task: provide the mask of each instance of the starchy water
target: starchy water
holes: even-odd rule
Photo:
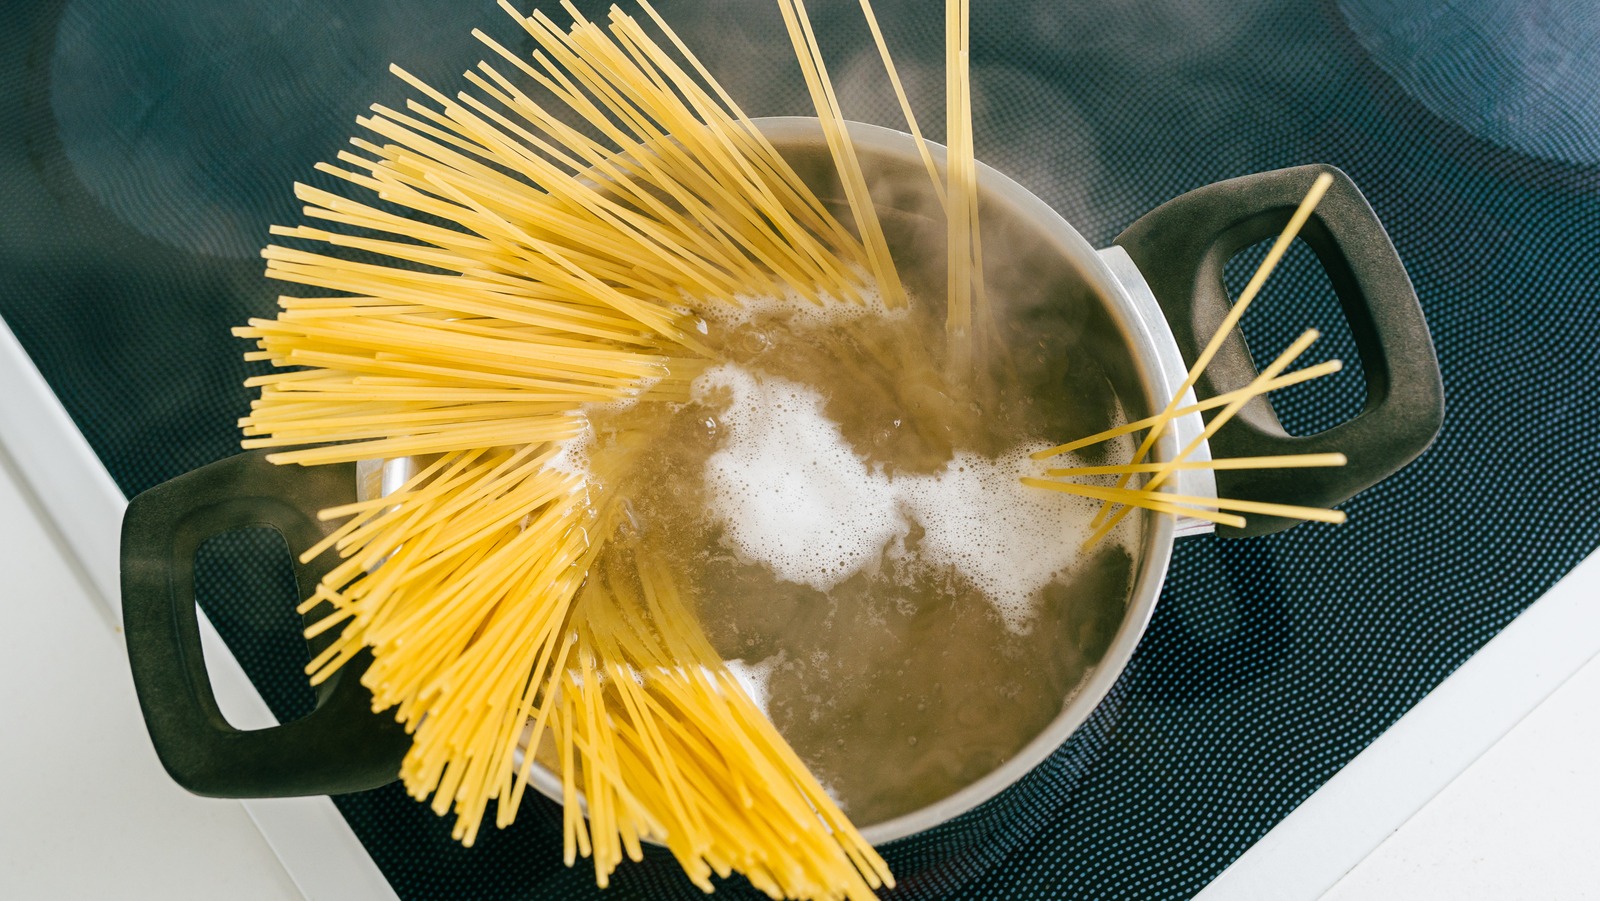
[[[589,452],[633,435],[636,449],[624,476],[596,468],[591,478],[621,480],[631,531],[671,561],[712,642],[801,757],[859,825],[880,822],[943,798],[997,768],[1044,728],[1091,671],[1120,623],[1130,589],[1139,517],[1132,517],[1092,553],[1081,549],[1095,506],[1085,499],[1024,487],[1018,478],[1041,471],[1029,452],[1107,426],[1121,414],[1109,387],[1093,398],[1061,378],[1063,341],[1013,340],[971,375],[946,373],[940,354],[942,324],[931,311],[838,307],[790,315],[797,303],[756,300],[708,325],[708,337],[724,358],[694,379],[689,403],[645,403],[592,414],[586,450],[562,455],[563,467],[601,458]],[[1015,316],[996,331],[1049,339],[1049,323]],[[1094,461],[1131,452],[1125,444],[1102,449]]]

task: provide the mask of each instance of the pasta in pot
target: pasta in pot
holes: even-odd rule
[[[1091,557],[1077,548],[1118,534],[1134,506],[1235,521],[1224,509],[1319,517],[1328,511],[1181,497],[1154,491],[1184,461],[1142,462],[1179,401],[1149,420],[1119,426],[1108,398],[1095,436],[1132,463],[1038,468],[1031,461],[1073,450],[1045,440],[1060,418],[1032,400],[1051,359],[1015,358],[1004,349],[1010,322],[985,285],[972,140],[966,0],[947,4],[947,160],[942,178],[909,108],[869,5],[861,4],[931,179],[943,226],[944,304],[929,308],[902,277],[801,0],[778,0],[844,196],[844,225],[644,0],[665,46],[619,8],[603,23],[520,15],[502,2],[539,48],[526,59],[479,33],[515,78],[484,62],[466,76],[476,90],[453,99],[395,68],[424,99],[358,119],[372,135],[318,170],[348,185],[349,195],[297,184],[311,226],[274,227],[266,274],[324,293],[281,298],[279,315],[234,330],[281,371],[248,380],[261,394],[241,423],[247,447],[273,447],[275,463],[314,465],[377,458],[430,458],[397,492],[322,512],[344,522],[303,559],[334,548],[343,558],[300,609],[321,616],[306,635],[337,634],[306,670],[320,684],[365,648],[374,657],[361,682],[414,736],[400,774],[409,793],[455,819],[454,837],[471,846],[494,802],[496,826],[512,822],[540,754],[561,774],[566,863],[590,856],[600,885],[648,839],[665,844],[699,887],[737,871],[773,897],[866,899],[894,878],[845,813],[888,817],[962,787],[1038,732],[1108,640],[1103,622],[1063,614],[1059,592],[1081,587],[1116,604],[1126,594],[1130,559],[1114,540]],[[796,703],[812,673],[791,671],[764,690],[765,712],[728,661],[765,659],[727,643],[730,605],[750,599],[751,572],[817,590],[807,604],[843,616],[878,617],[887,649],[900,626],[883,613],[885,602],[965,630],[970,684],[935,701],[947,714],[988,693],[1006,698],[1011,720],[933,735],[904,770],[930,795],[912,797],[794,723],[824,714]],[[831,459],[847,500],[811,518],[822,525],[797,536],[772,535],[781,514],[740,519],[738,485],[785,484],[787,442]],[[1063,630],[1078,635],[1075,654],[1049,660],[1026,698],[978,672],[982,655],[1023,658]],[[1215,429],[1252,396],[1314,375],[1281,373],[1315,335],[1311,333],[1211,420]],[[784,635],[847,652],[848,629]],[[1211,461],[1214,466],[1336,465],[1327,460]],[[716,442],[683,435],[685,422],[729,426]],[[836,799],[806,764],[831,777]],[[967,513],[993,514],[974,531]],[[1136,452],[1128,434],[1150,429]]]

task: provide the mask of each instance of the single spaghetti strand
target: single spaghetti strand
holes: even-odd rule
[[[1157,491],[1104,488],[1076,483],[1029,479],[1028,484],[1049,489],[1091,497],[1112,498],[1134,505],[1140,505],[1147,501],[1182,507],[1181,513],[1210,519],[1206,510],[1188,508],[1210,508],[1264,514],[1340,525],[1346,521],[1346,515],[1341,511],[1313,507],[1233,499],[1171,494]]]
[[[1156,423],[1224,406],[1242,397],[1250,398],[1275,390],[1341,371],[1342,361],[1330,360],[1276,378],[1265,384],[1264,390],[1258,392],[1249,386],[1208,398],[1195,404],[1175,409],[1168,415],[1157,415],[1121,425],[1087,437],[1032,453],[1029,457],[1039,460],[1073,451],[1150,427]]]
[[[970,216],[967,205],[972,196],[966,186],[964,161],[970,150],[965,146],[968,88],[962,77],[963,32],[962,17],[964,7],[961,0],[945,0],[946,49],[946,133],[949,146],[946,174],[947,183],[946,226],[947,271],[946,324],[948,363],[952,379],[964,384],[968,380],[972,361],[971,269]]]
[[[1185,507],[1175,502],[1171,496],[1164,493],[1084,485],[1080,483],[1054,481],[1022,476],[1023,485],[1100,500],[1112,501],[1132,507],[1137,507],[1163,513],[1179,515],[1189,515],[1218,524],[1242,528],[1246,523],[1242,517]]]
[[[1053,476],[1082,476],[1127,473],[1153,473],[1168,467],[1174,471],[1210,469],[1227,471],[1257,469],[1322,467],[1346,466],[1347,458],[1342,453],[1315,453],[1231,458],[1216,458],[1205,460],[1186,460],[1172,464],[1154,463],[1070,467],[1046,469],[1046,474]]]
[[[893,89],[928,174],[941,208],[947,210],[946,187],[917,121],[872,7],[869,0],[860,0],[860,5]]]

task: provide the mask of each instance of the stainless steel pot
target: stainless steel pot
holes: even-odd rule
[[[1176,493],[1330,506],[1392,474],[1426,449],[1441,426],[1443,404],[1438,365],[1416,296],[1392,245],[1361,194],[1344,174],[1327,166],[1304,166],[1212,184],[1166,203],[1134,223],[1111,247],[1097,251],[1052,209],[1006,176],[980,164],[982,224],[988,252],[988,281],[1038,293],[1037,302],[1072,305],[1079,322],[1078,348],[1100,360],[1106,384],[1133,416],[1161,409],[1229,308],[1222,267],[1237,251],[1277,234],[1318,173],[1330,172],[1336,181],[1301,234],[1321,260],[1341,301],[1361,355],[1369,395],[1362,414],[1317,436],[1293,437],[1284,432],[1266,398],[1255,401],[1202,452],[1226,456],[1343,451],[1352,464],[1337,470],[1241,472],[1182,471],[1173,487]],[[374,787],[394,780],[408,740],[387,715],[372,715],[358,679],[366,661],[357,659],[319,691],[319,708],[299,721],[252,733],[232,730],[218,713],[205,677],[193,605],[193,552],[206,537],[233,528],[262,525],[278,528],[293,550],[310,546],[331,526],[315,520],[316,509],[362,497],[392,489],[405,480],[412,460],[308,469],[274,466],[250,452],[184,475],[133,499],[123,523],[125,629],[139,697],[159,756],[176,781],[200,795],[243,797],[338,793]],[[1049,724],[1002,766],[943,799],[886,822],[860,824],[866,839],[880,844],[939,825],[992,797],[1041,762],[1085,721],[1126,667],[1154,611],[1177,536],[1212,530],[1208,522],[1144,516],[1131,597],[1119,628],[1097,666]],[[898,260],[919,220],[937,209],[911,137],[880,127],[852,123],[850,133],[893,241],[899,228]],[[826,201],[839,194],[816,119],[761,119],[760,127]],[[1243,386],[1257,372],[1241,335],[1233,335],[1191,393],[1205,398]],[[1156,443],[1155,459],[1168,459],[1204,427],[1199,414],[1190,414]],[[1292,526],[1294,521],[1252,516],[1248,529],[1219,529],[1224,538],[1259,535]],[[333,559],[296,567],[303,597]],[[549,797],[560,799],[559,778],[539,767],[533,781]]]

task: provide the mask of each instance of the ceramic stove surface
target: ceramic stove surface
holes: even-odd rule
[[[1132,664],[1090,723],[1022,783],[959,821],[885,849],[906,897],[1188,897],[1208,881],[1600,543],[1596,374],[1600,369],[1600,272],[1587,252],[1600,234],[1600,72],[1592,60],[1560,70],[1568,91],[1541,90],[1536,61],[1557,37],[1595,36],[1583,19],[1524,23],[1507,3],[1469,2],[1424,22],[1378,0],[1250,2],[1203,14],[1191,3],[1150,1],[1078,9],[1040,1],[979,7],[973,22],[977,154],[1041,196],[1099,247],[1149,208],[1193,187],[1236,175],[1316,161],[1346,169],[1388,227],[1430,320],[1444,373],[1448,410],[1442,438],[1418,463],[1347,505],[1352,523],[1232,542],[1206,537],[1181,541],[1157,615]],[[441,84],[480,58],[469,29],[509,34],[492,3],[352,2],[337,7],[72,0],[17,5],[0,46],[0,311],[122,489],[130,495],[236,451],[248,369],[227,328],[275,308],[256,253],[270,224],[294,219],[289,183],[338,150],[367,104],[403,96],[383,69],[392,59]],[[449,825],[393,786],[335,801],[401,898],[699,897],[664,853],[618,870],[610,895],[597,895],[589,869],[561,866],[559,808],[530,795],[513,829],[488,832],[470,852],[449,840]],[[281,552],[255,532],[219,537],[200,552],[201,603],[276,714],[293,719],[312,705]],[[733,3],[662,4],[660,9],[753,115],[803,114],[810,110],[774,7]],[[1321,354],[1358,359],[1326,280],[1309,254],[1293,255],[1245,326],[1252,346],[1278,348],[1310,324],[1328,331]],[[850,117],[895,126],[899,116],[854,3],[813,9]],[[915,3],[881,3],[877,9],[925,124],[940,110],[940,22]],[[1360,410],[1359,366],[1341,384],[1287,393],[1277,407],[1293,433],[1325,429]]]

